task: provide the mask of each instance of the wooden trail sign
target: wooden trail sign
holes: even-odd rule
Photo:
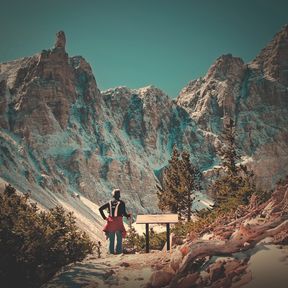
[[[149,214],[145,215],[137,215],[136,222],[136,224],[145,224],[146,226],[146,253],[149,253],[149,224],[166,224],[166,230],[167,246],[167,250],[170,250],[170,224],[174,224],[178,222],[178,214]]]

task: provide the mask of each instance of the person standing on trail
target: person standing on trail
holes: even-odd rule
[[[122,254],[122,241],[123,237],[126,237],[126,231],[123,222],[123,217],[124,215],[127,219],[131,219],[131,214],[127,214],[125,204],[120,198],[120,190],[115,188],[112,192],[113,200],[111,200],[107,203],[103,205],[98,209],[103,219],[107,221],[107,222],[103,229],[106,235],[107,239],[109,239],[109,253],[112,254]],[[108,209],[109,214],[107,218],[102,210]],[[116,253],[114,248],[115,246],[115,234],[117,239],[116,248]]]

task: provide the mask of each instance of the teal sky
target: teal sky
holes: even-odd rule
[[[0,0],[0,34],[1,38],[0,51],[0,63],[25,56],[30,56],[42,50],[53,46],[56,31],[65,30],[67,41],[67,51],[70,56],[77,55],[82,55],[92,66],[98,85],[101,90],[117,86],[126,86],[134,88],[150,85],[154,85],[160,88],[173,97],[191,80],[205,74],[212,63],[222,54],[229,53],[241,57],[247,62],[252,60],[282,26],[288,22],[288,0],[278,0],[141,0],[17,0]]]

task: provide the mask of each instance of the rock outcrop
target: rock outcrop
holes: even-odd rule
[[[287,51],[288,43],[288,25],[285,25],[282,30],[277,33],[274,38],[261,52],[255,59],[252,63],[253,68],[256,69],[265,76],[265,78],[276,81],[284,86],[288,86],[288,55]]]
[[[187,242],[173,251],[170,264],[171,268],[176,272],[168,286],[169,288],[180,287],[191,287],[191,284],[197,284],[197,287],[239,287],[251,281],[251,271],[249,271],[248,261],[255,251],[260,250],[260,242],[274,244],[287,244],[288,226],[287,214],[288,210],[288,186],[286,182],[276,188],[268,201],[260,204],[257,196],[251,197],[250,205],[243,207],[242,215],[240,217],[235,213],[222,217],[218,217],[216,221],[199,233],[198,237],[191,239],[188,235]],[[287,280],[287,274],[282,274],[282,278],[279,278],[277,284],[284,284]],[[190,286],[180,285],[185,281],[190,282]],[[205,235],[210,234],[209,240],[205,239]],[[187,253],[182,253],[182,258],[180,251],[185,251],[186,249]],[[272,275],[272,269],[266,271]],[[259,245],[254,251],[252,250],[257,245]]]
[[[54,47],[57,48],[63,49],[65,50],[66,41],[66,37],[64,31],[59,31],[56,35],[56,41]]]

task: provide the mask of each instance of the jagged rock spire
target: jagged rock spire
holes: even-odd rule
[[[65,50],[66,41],[66,37],[64,31],[59,31],[58,33],[57,31],[56,38],[56,39],[54,47],[57,48],[61,48]]]

